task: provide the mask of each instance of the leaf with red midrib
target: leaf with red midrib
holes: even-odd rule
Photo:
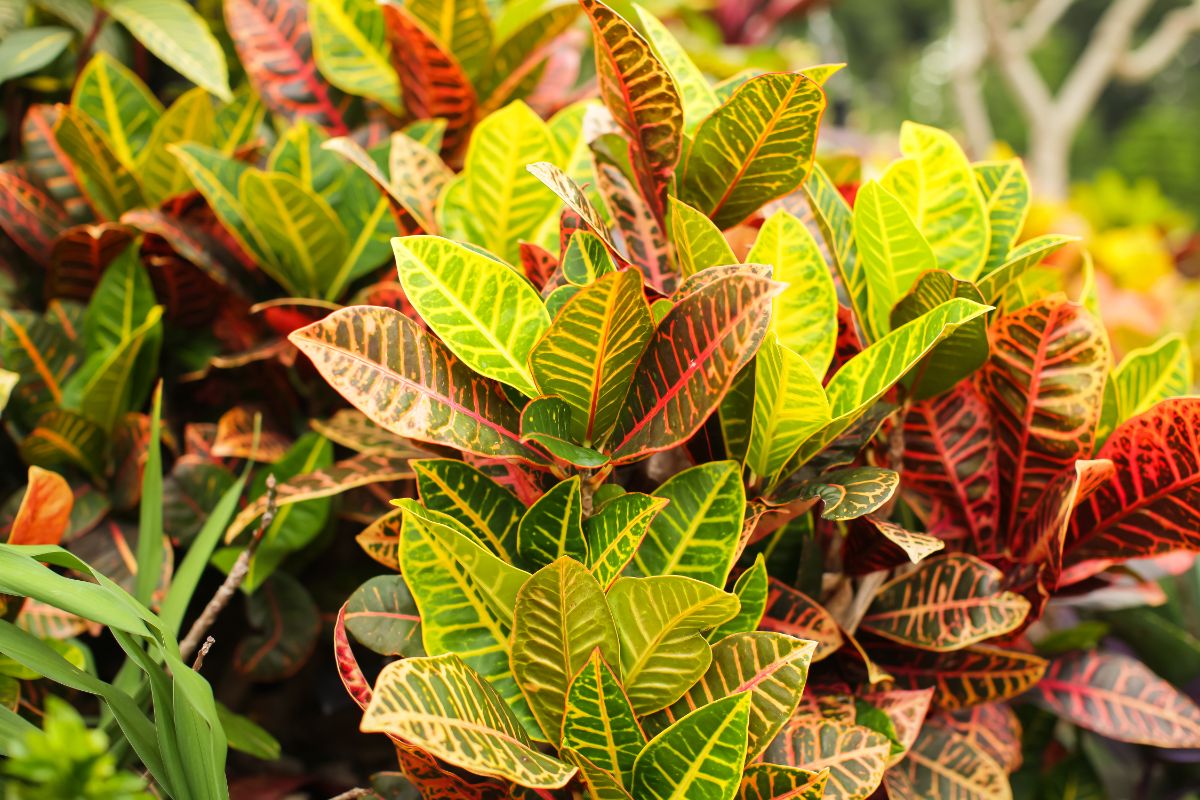
[[[313,55],[307,16],[307,4],[302,0],[229,0],[224,4],[227,26],[239,56],[252,83],[265,104],[272,112],[292,120],[307,119],[333,135],[346,135],[349,131],[344,119],[346,100],[319,74]]]
[[[1121,424],[1108,439],[1097,457],[1113,461],[1116,476],[1099,487],[1076,511],[1064,555],[1064,565],[1070,567],[1092,559],[1119,559],[1147,557],[1175,550],[1200,550],[1200,398],[1182,398],[1163,401],[1147,412]]]
[[[1117,654],[1087,652],[1071,654],[1052,663],[1037,687],[1037,698],[1062,718],[1112,739],[1167,748],[1200,748],[1200,707],[1134,658]]]
[[[992,331],[992,353],[981,374],[981,386],[993,413],[1002,496],[1010,498],[1001,512],[1001,523],[1010,527],[1021,523],[1052,480],[1079,459],[1090,457],[1101,407],[1104,386],[1111,363],[1107,334],[1101,322],[1084,307],[1056,295],[999,318]]]
[[[998,475],[991,417],[985,402],[971,381],[963,381],[952,390],[935,398],[914,404],[904,419],[904,449],[902,483],[906,498],[928,518],[929,533],[940,538],[956,538],[959,531],[967,532],[975,553],[985,556],[1003,553],[1003,543],[997,540],[999,518]]]
[[[25,169],[12,163],[0,164],[0,228],[23,250],[38,263],[47,263],[53,241],[58,232],[69,225],[67,214],[52,197],[31,181]]]
[[[771,299],[780,291],[781,285],[749,273],[731,275],[712,282],[680,300],[660,323],[639,361],[624,408],[606,448],[616,463],[627,463],[678,444],[694,434],[717,407],[739,369],[753,357],[766,332],[770,317]]]
[[[468,77],[453,55],[442,49],[434,35],[401,6],[388,2],[382,6],[393,66],[399,76],[405,108],[416,119],[446,119],[446,127],[443,134],[441,153],[452,160],[465,145],[476,118],[477,96]]]
[[[894,676],[897,687],[915,689],[934,688],[933,707],[943,710],[955,710],[1015,697],[1033,686],[1044,673],[1047,661],[1027,653],[984,645],[977,645],[946,653],[933,653],[873,638],[867,644],[870,655],[881,667]]]

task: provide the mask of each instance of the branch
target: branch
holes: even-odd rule
[[[952,87],[970,149],[976,157],[983,157],[994,140],[994,136],[980,78],[980,70],[988,53],[988,38],[979,6],[974,0],[955,0],[954,25],[951,35],[951,52],[956,54],[951,72]]]
[[[1020,46],[1011,30],[1011,22],[1008,18],[1008,9],[1001,0],[976,0],[980,5],[983,18],[991,39],[992,48],[1001,74],[1031,127],[1050,115],[1054,106],[1054,100],[1047,85],[1024,49]]]
[[[1021,27],[1019,31],[1014,31],[1014,37],[1017,44],[1022,50],[1027,52],[1035,48],[1048,34],[1053,27],[1077,0],[1038,0],[1026,17],[1025,23]]]
[[[1113,75],[1118,61],[1126,51],[1134,32],[1154,0],[1113,0],[1097,24],[1084,51],[1059,91],[1055,104],[1055,124],[1069,131],[1076,130]]]
[[[234,564],[224,581],[189,630],[187,635],[180,645],[181,658],[186,660],[196,649],[207,632],[238,589],[248,573],[251,561],[265,533],[274,520],[277,508],[276,503],[276,481],[274,475],[268,475],[266,482],[266,506],[255,533]]]
[[[1200,0],[1196,0],[1191,5],[1175,9],[1165,15],[1158,26],[1141,45],[1126,52],[1116,64],[1116,76],[1122,80],[1129,82],[1143,82],[1162,71],[1190,39],[1193,34],[1200,33]]]

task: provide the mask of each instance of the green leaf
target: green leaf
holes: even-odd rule
[[[137,156],[136,169],[148,205],[158,205],[168,198],[188,191],[191,187],[187,173],[179,168],[179,162],[167,145],[191,141],[207,145],[216,141],[216,130],[212,100],[205,90],[194,87],[175,101],[157,121],[144,148]]]
[[[1018,240],[1029,211],[1030,185],[1022,161],[1015,158],[1002,161],[990,161],[973,164],[972,168],[982,193],[990,234],[988,257],[982,274],[987,274],[999,267],[1007,261],[1014,243]]]
[[[864,516],[877,510],[895,494],[900,482],[900,475],[893,470],[877,467],[865,466],[840,469],[804,483],[797,494],[798,499],[807,500],[820,498],[823,504],[822,517],[829,520],[844,521]]]
[[[472,80],[488,65],[488,57],[491,50],[493,30],[487,3],[483,0],[408,0],[404,6],[410,13],[426,26],[446,52],[452,55]]]
[[[665,707],[676,701],[707,669],[712,659],[711,649],[700,633],[721,624],[734,616],[738,609],[738,599],[718,588],[683,576],[656,576],[644,578],[619,578],[608,592],[608,599],[620,638],[622,678],[633,706],[639,714],[647,714]]]
[[[346,628],[358,642],[381,655],[411,657],[425,655],[425,645],[421,643],[421,618],[407,584],[400,575],[380,575],[361,585],[346,602]]]
[[[1176,333],[1163,338],[1151,346],[1131,351],[1122,360],[1113,372],[1110,381],[1115,387],[1118,411],[1117,424],[1143,413],[1162,400],[1189,395],[1192,385],[1192,366],[1191,355],[1186,340]]]
[[[799,73],[760,75],[745,82],[728,100],[701,123],[684,160],[679,181],[681,199],[711,218],[718,228],[725,229],[741,222],[769,201],[788,194],[803,183],[812,164],[818,125],[826,103],[820,86]]]
[[[137,570],[134,596],[140,602],[149,607],[162,572],[164,557],[163,490],[163,475],[161,443],[162,384],[160,380],[154,393],[141,490],[137,552]]]
[[[560,396],[571,408],[572,429],[575,440],[586,445],[604,440],[619,416],[635,367],[653,332],[650,310],[642,290],[642,280],[635,271],[627,270],[602,276],[569,299],[529,355],[530,369],[541,393]]]
[[[60,106],[60,115],[54,131],[56,141],[75,167],[80,187],[92,205],[105,219],[116,220],[126,211],[144,205],[141,189],[131,167],[123,164],[111,147],[105,135],[86,113],[72,106]]]
[[[585,230],[578,230],[572,234],[562,260],[563,277],[570,283],[577,286],[586,286],[604,274],[616,271],[616,266],[603,241],[597,235]]]
[[[713,111],[717,108],[720,102],[705,76],[692,60],[680,43],[656,17],[635,2],[634,7],[640,27],[646,34],[655,53],[671,75],[681,96],[685,130],[692,131]]]
[[[519,247],[521,240],[540,242],[539,231],[549,218],[557,218],[558,202],[554,196],[541,189],[541,180],[526,169],[528,164],[554,159],[555,147],[549,126],[523,102],[517,101],[482,120],[472,133],[466,157],[464,192],[475,214],[481,239],[477,242],[509,263],[518,263],[520,256]]]
[[[870,181],[859,191],[854,210],[854,233],[860,260],[869,288],[869,331],[871,340],[877,340],[890,329],[889,316],[894,305],[913,285],[921,274],[938,266],[932,250],[899,200],[875,181]]]
[[[757,476],[770,477],[780,470],[808,438],[815,434],[831,421],[829,402],[819,379],[805,359],[777,341],[769,341],[761,347],[755,364],[753,412],[745,463]]]
[[[747,693],[728,697],[698,709],[680,720],[654,738],[637,757],[632,786],[633,794],[641,800],[681,800],[685,798],[710,798],[714,800],[733,800],[742,779],[742,766],[745,760],[751,699]]]
[[[753,417],[757,357],[739,371],[719,407],[719,423],[727,457],[737,460],[744,460],[747,452]]]
[[[573,679],[596,651],[607,661],[617,663],[619,646],[615,626],[602,587],[582,563],[564,556],[536,572],[519,591],[515,607],[511,646],[512,670],[546,739],[555,744],[562,738],[568,691]]]
[[[719,461],[700,465],[677,473],[655,490],[654,496],[670,501],[665,509],[655,517],[644,540],[638,549],[628,574],[638,576],[682,575],[722,588],[737,555],[742,528],[745,497],[739,464],[732,461]]]
[[[577,467],[596,468],[605,465],[608,460],[606,456],[588,447],[576,443],[577,438],[573,431],[572,408],[558,396],[539,397],[528,403],[522,411],[521,422],[522,440],[537,442],[557,459]]]
[[[120,22],[152,53],[187,79],[225,101],[232,99],[224,53],[204,20],[196,10],[183,0],[108,0],[105,6],[110,15]]]
[[[49,65],[64,51],[73,38],[71,30],[56,26],[44,26],[27,28],[7,33],[0,45],[0,84],[31,73]]]
[[[139,257],[139,247],[135,244],[126,248],[109,264],[96,287],[84,314],[83,333],[85,352],[88,356],[109,351],[131,336],[133,332],[147,317],[156,303],[155,293],[148,274]]]
[[[739,611],[735,616],[712,631],[707,637],[709,641],[715,643],[733,634],[748,633],[757,630],[765,611],[768,594],[768,576],[763,554],[759,553],[751,567],[739,575],[733,586],[733,594],[739,599]]]
[[[194,143],[168,145],[168,149],[176,156],[192,183],[205,199],[224,227],[243,249],[260,265],[268,264],[271,258],[266,237],[239,197],[239,187],[242,176],[251,169],[246,164],[218,150]]]
[[[835,374],[826,387],[833,421],[803,445],[793,462],[803,464],[822,450],[858,419],[937,344],[967,322],[987,312],[990,308],[959,297],[947,302],[917,319],[891,332],[855,356]]]
[[[906,121],[901,129],[900,146],[905,159],[888,171],[883,180],[884,186],[905,204],[916,226],[932,249],[937,261],[937,267],[969,280],[979,276],[988,258],[990,241],[987,212],[978,182],[962,150],[950,134],[934,128]]]
[[[590,516],[584,521],[584,532],[588,547],[588,567],[605,589],[609,588],[629,563],[643,540],[652,521],[668,503],[668,500],[639,493],[625,493],[605,502]]]
[[[221,727],[229,741],[229,747],[264,761],[277,761],[282,753],[281,745],[271,734],[245,716],[233,712],[219,702],[216,707]]]
[[[535,344],[550,326],[549,316],[536,292],[523,278],[504,264],[449,240],[430,236],[413,236],[393,241],[401,280],[407,297],[422,317],[454,353],[476,372],[508,384],[531,397],[538,395],[527,362]]]
[[[403,574],[419,611],[425,651],[431,655],[462,653],[467,664],[480,673],[508,704],[526,729],[536,736],[540,734],[511,669],[509,658],[509,644],[518,592],[530,575],[498,559],[451,527],[417,516],[411,506],[403,506],[406,512],[401,536],[400,559]]]
[[[90,117],[100,131],[106,136],[114,154],[128,169],[133,169],[163,112],[163,106],[138,76],[106,53],[101,52],[92,58],[79,76],[72,94],[72,106]]]
[[[308,27],[312,35],[313,56],[320,71],[331,84],[348,93],[373,99],[393,112],[399,111],[400,92],[399,81],[389,59],[383,14],[378,5],[370,0],[313,0],[308,6]]]
[[[763,631],[734,634],[721,639],[712,646],[713,660],[707,671],[676,703],[646,721],[651,730],[660,729],[698,709],[726,698],[746,693],[751,697],[746,762],[753,761],[770,743],[793,715],[799,704],[817,643],[780,633]]]
[[[524,445],[519,438],[519,414],[498,385],[476,376],[437,340],[397,310],[361,306],[343,309],[318,322],[293,332],[288,338],[310,357],[328,382],[375,423],[400,436],[442,444],[479,455],[517,458],[534,463],[544,463],[545,457]]]
[[[634,461],[656,451],[666,449],[689,438],[715,410],[739,370],[751,359],[765,334],[770,319],[769,304],[779,285],[746,271],[716,279],[678,301],[659,325],[635,369],[632,386],[607,447],[616,462]]]
[[[514,494],[472,466],[460,461],[448,459],[411,461],[422,503],[429,509],[447,514],[457,519],[480,537],[498,556],[511,563],[516,558],[518,525],[526,509]]]
[[[519,555],[524,562],[538,569],[564,556],[570,556],[581,562],[587,559],[587,544],[583,534],[582,519],[581,481],[579,475],[559,483],[544,494],[526,511],[519,524],[517,536],[517,547]]]
[[[806,196],[849,301],[855,318],[864,329],[869,319],[869,285],[864,271],[859,263],[853,228],[853,214],[850,206],[821,166],[815,163],[803,187]]]
[[[831,363],[837,339],[837,296],[832,277],[818,246],[803,222],[782,209],[769,217],[762,226],[746,259],[747,263],[772,265],[772,278],[788,286],[774,300],[772,325],[781,345],[793,351],[807,361],[814,375],[823,377]]]
[[[562,731],[562,747],[572,749],[600,768],[615,776],[619,783],[627,787],[630,783],[636,758],[646,744],[646,739],[628,698],[601,651],[597,648],[589,656],[585,665],[572,677],[567,696]]]
[[[92,355],[64,386],[64,405],[76,408],[106,431],[111,432],[122,415],[140,405],[145,395],[135,396],[134,392],[139,390],[139,371],[147,377],[156,366],[162,334],[161,328],[162,306],[153,306],[143,321],[112,349]]]
[[[553,164],[546,162],[538,162],[527,166],[527,170],[534,175],[560,199],[564,204],[581,217],[590,232],[602,240],[611,253],[617,253],[617,248],[608,229],[604,216],[575,179]],[[577,138],[583,145],[578,147],[586,158],[587,180],[591,180],[592,156],[582,134],[583,117],[588,107],[584,104],[577,104],[556,115],[549,123],[552,136],[562,136],[560,129],[567,125],[560,120],[579,118]],[[574,109],[579,109],[578,113],[570,114]]]
[[[978,280],[977,286],[985,301],[994,304],[1000,300],[1007,288],[1044,259],[1067,244],[1078,241],[1078,237],[1054,235],[1047,235],[1034,238],[1023,243],[1010,253],[1007,261]]]
[[[538,751],[502,699],[486,681],[455,654],[434,657],[401,659],[386,666],[380,674],[362,722],[362,731],[386,733],[417,746],[426,752],[474,774],[495,777],[533,788],[558,788],[564,786],[576,772],[573,768]]]
[[[344,261],[349,251],[348,234],[329,204],[291,175],[250,169],[242,175],[239,185],[239,197],[242,205],[258,222],[258,227],[272,256],[271,260],[261,265],[272,277],[294,296],[316,298],[324,298],[332,282],[333,273]]]
[[[720,229],[716,227],[708,217],[680,200],[672,196],[668,198],[670,210],[669,221],[670,238],[680,270],[685,278],[709,267],[737,263],[737,259]],[[771,260],[760,261],[747,257],[750,262],[773,264]]]
[[[910,396],[915,400],[923,400],[945,392],[986,363],[989,352],[986,318],[979,317],[969,321],[938,345],[922,360],[920,368],[909,383]],[[984,303],[984,297],[972,283],[960,280],[941,270],[933,270],[921,275],[910,291],[895,304],[890,314],[891,326],[897,328],[916,319],[952,298],[965,298],[978,303]]]

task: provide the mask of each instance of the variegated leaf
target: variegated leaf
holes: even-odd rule
[[[641,800],[668,800],[681,797],[710,797],[716,800],[732,800],[741,782],[743,765],[746,755],[747,733],[751,699],[747,693],[724,698],[700,708],[684,717],[650,741],[638,756],[634,767],[632,794]]]
[[[574,768],[539,752],[494,689],[455,654],[441,656],[403,659],[389,664],[380,674],[362,722],[363,731],[385,733],[422,748],[428,753],[476,774],[500,778],[533,788],[558,788],[566,784],[574,774]]]
[[[412,465],[422,503],[429,509],[450,515],[468,527],[498,555],[508,561],[514,561],[517,553],[518,525],[526,509],[514,494],[472,466],[461,461],[446,459],[414,461]]]
[[[828,800],[864,800],[872,794],[882,781],[891,745],[883,735],[864,727],[845,722],[814,718],[792,724],[772,742],[764,757],[767,762],[802,768],[812,771],[828,770],[829,776],[824,796]]]
[[[378,4],[365,0],[309,0],[308,5],[308,25],[312,32],[312,53],[319,70],[329,82],[343,91],[375,100],[393,112],[399,109],[399,82],[389,60],[383,13]]]
[[[870,655],[881,667],[894,676],[897,687],[912,689],[934,688],[933,704],[935,708],[951,711],[1004,700],[1021,694],[1036,684],[1046,670],[1047,661],[1032,654],[985,645],[975,645],[947,653],[934,653],[900,645],[873,642],[869,646]]]
[[[587,666],[595,650],[607,661],[618,661],[617,632],[602,588],[583,564],[565,555],[535,573],[522,587],[517,596],[513,619],[510,661],[513,673],[546,739],[556,743],[563,736],[564,714],[573,677]]]
[[[817,130],[825,105],[825,96],[819,85],[799,73],[776,73],[756,76],[742,84],[732,96],[699,125],[685,159],[679,180],[681,199],[711,218],[720,229],[739,224],[769,201],[790,193],[805,181],[813,160]]]
[[[737,261],[724,235],[707,216],[673,196],[668,198],[670,210],[668,225],[677,263],[684,278],[713,266],[733,264]],[[747,257],[750,262],[771,264],[776,263],[769,259]]]
[[[484,456],[509,456],[541,464],[545,458],[519,440],[519,415],[499,386],[476,376],[437,340],[396,310],[358,306],[335,312],[324,320],[293,332],[288,338],[312,359],[322,375],[356,407],[381,426],[399,435],[446,445]]]
[[[696,683],[674,704],[645,720],[648,730],[655,731],[663,729],[695,710],[724,698],[747,692],[751,698],[746,761],[751,763],[771,743],[796,710],[806,682],[809,664],[816,647],[814,642],[772,632],[758,631],[727,636],[714,644],[712,664]]]
[[[377,653],[387,656],[418,657],[425,655],[422,639],[420,617],[415,603],[404,579],[398,575],[386,575],[372,578],[359,587],[348,599],[343,614],[344,624],[357,641]]]
[[[739,371],[753,356],[765,334],[769,318],[769,303],[778,286],[767,279],[744,273],[721,278],[682,298],[659,324],[634,373],[632,389],[606,448],[617,462],[632,461],[685,440],[699,428],[715,408]]]
[[[578,475],[557,484],[526,510],[519,523],[516,542],[520,560],[536,570],[564,556],[569,556],[581,562],[587,559],[587,544],[582,526],[581,480]]]
[[[1002,590],[1005,575],[997,568],[967,554],[952,554],[926,560],[914,571],[897,578],[880,588],[860,624],[861,628],[899,642],[934,651],[954,650],[1008,633],[1021,625],[1030,609],[1029,601],[1017,594]]]
[[[831,655],[840,648],[844,641],[840,626],[826,609],[808,596],[776,579],[771,577],[765,612],[759,626],[761,630],[778,632],[802,639],[807,639],[817,643],[817,648],[812,657],[812,661],[819,661]]]
[[[1007,260],[1022,231],[1029,210],[1030,190],[1029,180],[1021,160],[1016,158],[1000,161],[990,161],[973,164],[972,169],[981,190],[990,233],[988,256],[982,274],[989,274],[1003,265]]]
[[[949,729],[927,725],[914,743],[907,756],[895,769],[904,773],[912,792],[908,797],[953,798],[957,800],[1011,800],[1012,794],[1007,774],[987,753],[978,749],[968,739]]]
[[[620,683],[600,651],[596,649],[590,654],[586,663],[571,680],[566,701],[561,740],[563,748],[569,748],[615,777],[619,784],[626,786],[630,784],[636,758],[646,744],[646,738]]]
[[[587,565],[606,591],[631,561],[644,538],[651,523],[667,504],[668,500],[637,493],[626,493],[605,502],[584,521],[584,533],[587,544]]]
[[[620,640],[620,655],[623,681],[635,710],[642,715],[664,708],[677,700],[705,672],[712,660],[711,649],[700,633],[726,621],[737,612],[738,602],[735,597],[713,586],[681,576],[658,576],[646,578],[619,578],[607,593]]]
[[[830,772],[826,769],[816,772],[782,765],[761,763],[749,765],[743,773],[743,779],[737,795],[738,800],[819,800],[823,799]]]

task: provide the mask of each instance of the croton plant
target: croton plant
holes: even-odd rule
[[[1137,569],[1173,565],[1164,555],[1200,549],[1200,417],[1185,343],[1174,337],[1114,362],[1087,270],[1070,295],[1056,259],[1072,237],[1021,235],[1031,191],[1019,160],[971,163],[949,133],[909,122],[900,130],[898,158],[868,181],[847,158],[816,152],[831,65],[710,83],[660,21],[631,3],[314,0],[225,0],[228,28],[251,85],[215,101],[196,88],[164,108],[136,74],[102,52],[87,62],[69,104],[31,108],[22,129],[26,158],[0,168],[1,228],[46,274],[47,311],[0,311],[4,418],[25,462],[77,478],[70,539],[93,542],[100,521],[137,507],[151,422],[143,409],[165,337],[180,382],[257,366],[285,411],[330,401],[297,349],[348,403],[292,444],[238,406],[213,423],[188,424],[165,486],[167,534],[181,548],[194,540],[216,498],[233,518],[212,561],[228,572],[256,519],[279,508],[245,579],[252,623],[280,626],[278,609],[302,622],[248,641],[236,658],[255,679],[287,678],[315,644],[319,612],[300,582],[279,567],[325,529],[332,496],[379,484],[404,495],[381,517],[356,507],[362,550],[390,571],[363,584],[336,614],[335,664],[368,732],[391,737],[403,777],[426,798],[590,798],[594,800],[1035,797],[1042,782],[1083,796],[1096,780],[1068,747],[1082,729],[1121,745],[1200,749],[1200,709],[1171,683],[1088,627],[1064,625],[1059,610],[1143,583]],[[580,15],[590,22],[599,100],[574,99]],[[235,461],[274,461],[278,492],[257,478],[235,516]],[[351,640],[388,661],[372,680],[359,665]],[[1023,746],[1059,748],[1054,764],[1022,764]],[[155,579],[132,574],[140,599],[151,600]],[[212,335],[180,335],[215,317]],[[108,520],[112,540],[130,531]]]

